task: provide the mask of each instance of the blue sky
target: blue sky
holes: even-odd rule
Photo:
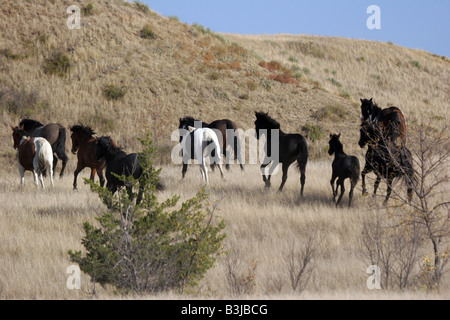
[[[357,39],[365,39],[386,42],[390,41],[398,45],[416,49],[422,49],[438,55],[444,55],[450,58],[450,0],[299,0],[156,0],[141,0],[153,10],[165,16],[177,16],[181,21],[189,24],[198,23],[216,32],[247,34],[277,34],[282,33],[335,36]],[[371,15],[366,12],[369,5],[377,5],[381,12],[381,29],[368,30],[366,22]]]

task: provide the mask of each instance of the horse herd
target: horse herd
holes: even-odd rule
[[[345,190],[344,181],[350,178],[351,188],[349,194],[349,208],[351,204],[354,190],[361,174],[363,195],[367,194],[365,176],[370,172],[374,172],[377,177],[374,186],[374,196],[383,177],[387,184],[386,204],[391,194],[393,180],[398,177],[404,177],[408,187],[408,197],[411,198],[415,180],[411,153],[406,147],[406,122],[403,113],[396,107],[382,109],[375,104],[372,99],[361,99],[361,120],[359,144],[361,148],[368,147],[365,157],[365,165],[361,173],[358,157],[345,154],[340,138],[340,134],[330,134],[328,154],[333,155],[331,184],[333,199],[337,206],[341,201]],[[77,155],[77,166],[74,173],[73,189],[77,189],[77,176],[86,167],[91,169],[90,180],[98,175],[101,187],[106,183],[107,189],[114,193],[121,187],[125,186],[131,195],[131,187],[116,176],[132,176],[136,179],[141,178],[143,171],[137,153],[126,154],[110,136],[95,137],[94,129],[81,125],[70,126],[72,147],[71,152]],[[62,177],[68,160],[66,153],[66,128],[59,124],[53,123],[45,125],[35,120],[24,119],[15,127],[11,127],[21,178],[21,186],[24,182],[24,174],[26,170],[33,171],[36,185],[38,178],[44,188],[43,176],[49,173],[52,186],[54,170],[59,158],[62,162],[60,177]],[[229,119],[217,120],[211,123],[197,122],[193,117],[184,117],[179,121],[180,141],[183,153],[182,177],[185,177],[189,160],[198,160],[204,182],[209,183],[207,171],[205,149],[209,147],[212,163],[211,167],[218,166],[223,178],[222,156],[226,156],[227,143],[231,146],[242,170],[244,170],[243,162],[240,158],[240,142],[237,134],[227,140],[227,134],[238,129],[235,123]],[[282,164],[282,181],[278,191],[283,191],[290,165],[296,161],[300,174],[300,195],[303,196],[308,158],[308,149],[306,139],[300,134],[285,133],[280,129],[280,124],[266,113],[256,112],[255,128],[257,140],[265,135],[266,140],[264,146],[265,158],[260,167],[265,187],[269,189],[271,176],[278,165]],[[141,185],[136,200],[138,204],[142,197]],[[157,182],[156,190],[163,190],[164,186]],[[272,163],[267,176],[265,167]],[[340,187],[340,196],[335,201]],[[230,169],[227,161],[226,170]]]

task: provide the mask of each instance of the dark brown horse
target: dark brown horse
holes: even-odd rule
[[[24,177],[25,171],[33,171],[35,183],[37,187],[39,178],[43,189],[45,189],[43,178],[48,170],[52,187],[53,185],[53,175],[52,170],[53,154],[50,143],[44,138],[39,137],[31,138],[25,135],[25,132],[17,127],[12,127],[12,135],[14,143],[14,149],[17,149],[17,157],[20,175],[21,175],[21,185],[24,185]]]
[[[406,121],[404,115],[400,109],[393,106],[388,108],[382,109],[375,104],[372,98],[370,100],[366,99],[361,99],[362,124],[367,120],[383,133],[385,139],[391,143],[395,143],[398,137],[400,138],[402,146],[406,144]]]
[[[19,124],[18,128],[24,131],[27,136],[34,137],[43,137],[51,144],[54,155],[53,160],[53,172],[55,172],[55,168],[57,164],[59,158],[62,162],[62,166],[60,174],[60,177],[63,177],[65,168],[68,161],[68,157],[66,153],[67,133],[67,128],[60,124],[56,123],[52,123],[45,125],[35,120],[29,119],[23,119]]]
[[[95,133],[89,126],[75,125],[70,128],[71,132],[72,147],[71,152],[77,155],[78,160],[76,169],[74,172],[74,180],[73,185],[74,189],[77,189],[77,176],[83,169],[87,167],[91,168],[90,180],[94,181],[95,174],[97,174],[100,180],[100,184],[103,188],[105,181],[103,174],[103,170],[106,165],[105,159],[97,160],[97,149],[98,141],[96,137],[94,137]]]
[[[243,163],[241,157],[240,146],[240,142],[237,131],[238,127],[234,122],[228,119],[216,120],[210,123],[206,123],[195,119],[191,117],[185,117],[179,120],[179,129],[185,130],[185,134],[188,132],[188,127],[195,127],[195,122],[201,123],[201,128],[208,128],[217,130],[216,133],[220,133],[218,135],[221,145],[223,156],[226,157],[226,169],[230,171],[229,159],[226,148],[229,144],[234,152],[234,160],[238,160],[241,170],[244,170]],[[184,134],[180,134],[180,144],[184,135]]]

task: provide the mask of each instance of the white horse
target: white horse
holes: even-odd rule
[[[49,174],[52,187],[54,186],[53,179],[53,152],[50,143],[44,138],[37,137],[31,138],[25,136],[20,140],[20,144],[17,153],[17,157],[19,165],[19,170],[21,177],[21,185],[24,185],[24,174],[26,170],[33,171],[35,184],[38,188],[38,178],[43,189],[45,189],[43,178],[43,175]]]
[[[213,161],[210,163],[214,163],[218,165],[222,178],[224,178],[224,175],[222,165],[222,156],[220,144],[216,134],[211,128],[196,128],[189,126],[188,129],[189,132],[185,134],[181,142],[183,153],[183,178],[184,178],[189,160],[197,160],[199,164],[202,175],[202,180],[209,184],[208,174],[207,173],[206,158],[208,157]],[[215,157],[212,156],[212,151],[215,150]]]

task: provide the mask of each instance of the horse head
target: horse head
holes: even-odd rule
[[[361,121],[365,121],[370,118],[374,110],[375,105],[373,101],[373,98],[369,99],[360,99],[361,103],[361,112],[362,116],[361,117]]]
[[[14,143],[13,145],[14,149],[18,149],[21,144],[23,138],[27,136],[26,132],[18,127],[17,126],[15,127],[11,126],[12,131],[13,143]]]
[[[360,139],[358,143],[361,148],[365,148],[366,144],[371,145],[377,143],[378,139],[380,138],[376,135],[376,131],[373,125],[369,121],[365,121],[361,124],[360,131]]]
[[[339,150],[339,147],[342,151],[342,144],[339,139],[341,135],[340,132],[338,135],[334,134],[330,134],[329,147],[329,148],[328,152],[330,156],[334,153]]]

